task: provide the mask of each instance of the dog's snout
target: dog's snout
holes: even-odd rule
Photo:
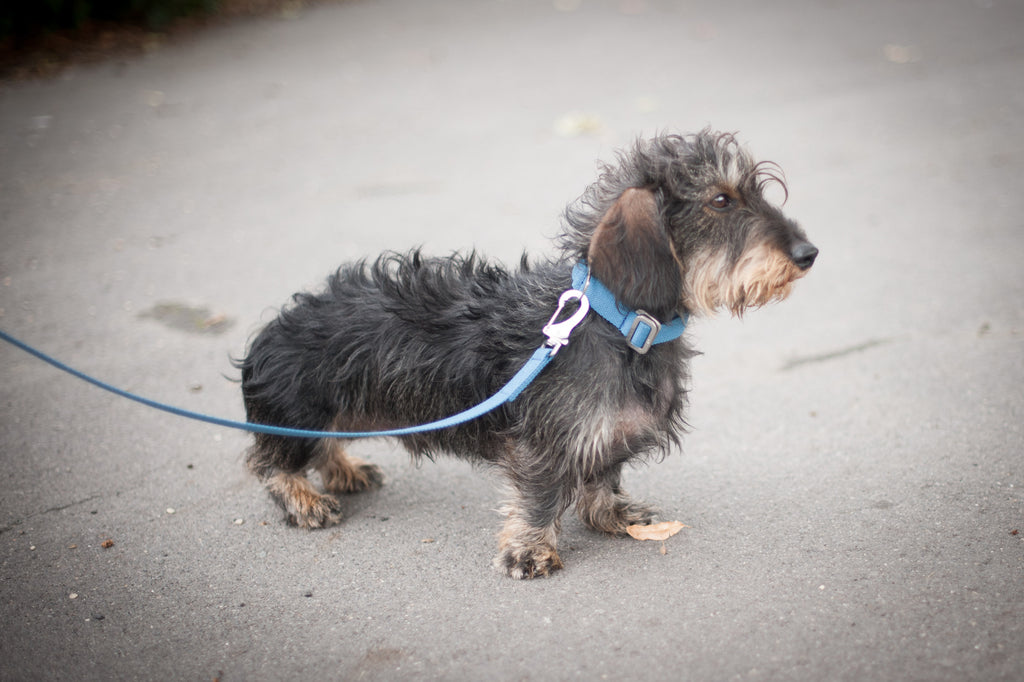
[[[795,265],[802,270],[807,270],[813,265],[818,254],[818,249],[812,244],[808,242],[800,242],[791,248],[790,256]]]

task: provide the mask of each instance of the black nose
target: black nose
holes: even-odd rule
[[[807,270],[813,265],[818,254],[818,249],[812,244],[808,242],[801,242],[792,247],[790,255],[793,262],[802,270]]]

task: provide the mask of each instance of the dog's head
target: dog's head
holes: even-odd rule
[[[680,309],[704,315],[723,308],[736,314],[788,296],[793,282],[807,273],[819,253],[799,227],[763,196],[765,188],[774,182],[786,190],[779,168],[771,163],[755,163],[731,135],[704,131],[692,136],[663,135],[639,143],[619,156],[619,164],[605,166],[600,177],[566,213],[567,229],[561,242],[573,257],[587,259],[594,274],[625,304],[666,319]]]

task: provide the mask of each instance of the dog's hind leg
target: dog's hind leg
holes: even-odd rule
[[[288,524],[310,529],[332,526],[341,521],[340,502],[333,496],[319,493],[303,473],[276,472],[266,482],[267,490],[271,495],[286,512]]]
[[[334,496],[321,494],[305,476],[305,471],[314,457],[314,441],[299,439],[284,439],[257,433],[256,442],[249,450],[246,463],[250,471],[262,481],[272,498],[286,512],[286,519],[289,524],[310,529],[336,525],[341,519],[341,504]]]
[[[347,454],[341,441],[337,439],[323,439],[319,446],[321,453],[314,464],[322,477],[325,489],[329,493],[338,494],[364,491],[380,487],[383,483],[383,475],[379,467]]]

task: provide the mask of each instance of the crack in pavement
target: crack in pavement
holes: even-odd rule
[[[86,498],[41,510],[10,522],[4,526],[0,526],[0,535],[12,530],[26,521],[35,517],[55,512],[57,512],[101,498],[102,494],[96,493]]]
[[[890,343],[894,340],[888,337],[883,339],[872,339],[856,345],[821,354],[808,356],[798,357],[790,360],[781,367],[781,371],[788,371],[803,365],[824,362],[836,359],[864,351],[871,348]]]

